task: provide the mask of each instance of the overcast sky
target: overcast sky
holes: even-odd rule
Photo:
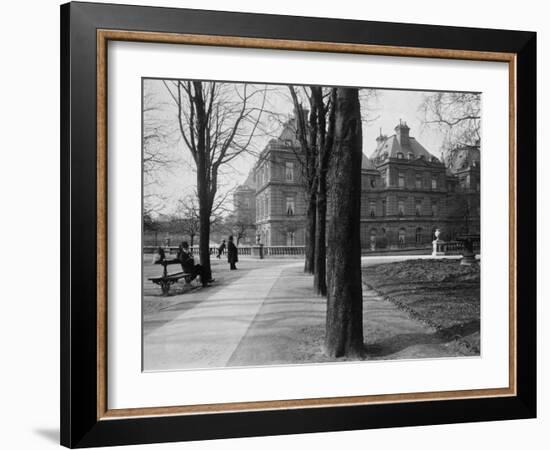
[[[368,120],[363,123],[363,152],[369,157],[376,146],[376,138],[380,132],[387,135],[394,134],[394,129],[400,120],[406,121],[410,129],[410,135],[415,137],[426,149],[436,156],[440,157],[443,135],[435,130],[421,126],[422,114],[419,107],[426,92],[418,91],[376,89],[376,96],[367,102],[362,102],[362,116]],[[161,80],[144,80],[144,93],[162,106],[156,116],[174,128],[174,137],[163,150],[173,162],[169,167],[159,170],[156,175],[157,181],[152,187],[145,187],[145,194],[153,192],[162,195],[165,204],[164,213],[169,214],[173,213],[177,200],[193,193],[196,181],[191,156],[183,141],[177,133],[177,110],[164,85]],[[262,119],[265,128],[269,128],[272,133],[259,135],[254,140],[254,147],[259,151],[265,146],[280,123],[281,117],[290,116],[293,110],[293,105],[286,86],[270,86],[266,108],[278,114],[277,119],[273,114],[265,113]],[[221,176],[221,193],[231,190],[244,181],[255,160],[254,156],[247,154],[237,157]]]

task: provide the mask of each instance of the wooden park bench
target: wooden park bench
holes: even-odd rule
[[[185,280],[186,284],[189,284],[192,280],[192,274],[188,273],[182,271],[169,274],[168,275],[167,266],[175,264],[181,264],[178,259],[166,259],[155,262],[155,264],[159,264],[163,266],[163,275],[161,276],[147,278],[155,284],[160,285],[163,295],[168,295],[171,285],[177,282],[181,279]]]

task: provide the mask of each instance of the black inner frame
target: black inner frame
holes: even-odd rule
[[[61,444],[71,447],[85,447],[331,431],[528,418],[536,417],[536,157],[536,33],[530,32],[330,19],[85,3],[69,3],[61,6],[61,162]],[[97,29],[163,32],[380,45],[515,53],[517,57],[517,102],[516,106],[517,164],[517,281],[517,396],[278,410],[103,420],[97,420],[97,321],[97,293],[96,180],[96,55]]]

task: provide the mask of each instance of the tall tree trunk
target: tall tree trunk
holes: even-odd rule
[[[350,356],[359,356],[363,354],[362,297],[360,240],[360,213],[362,138],[360,106],[357,89],[338,88],[336,94],[335,131],[333,152],[330,167],[330,217],[328,233],[328,248],[327,269],[330,275],[328,281],[325,350],[328,355],[333,357]]]
[[[327,202],[327,171],[329,159],[332,150],[334,126],[334,104],[336,101],[335,90],[332,91],[330,101],[331,104],[329,112],[323,99],[323,92],[321,87],[311,87],[311,95],[312,103],[317,112],[316,119],[318,149],[315,167],[317,182],[317,188],[315,250],[314,281],[314,290],[316,294],[325,296],[327,292],[326,277],[326,224]],[[329,127],[327,131],[327,111]]]
[[[212,277],[211,273],[210,256],[210,249],[209,245],[210,239],[210,217],[209,213],[205,212],[200,214],[199,253],[200,263],[203,268],[206,280],[210,280]]]
[[[206,178],[204,174],[206,167],[202,154],[198,159],[197,164],[197,190],[199,206],[199,255],[200,263],[203,269],[206,280],[211,280],[210,252],[209,250],[210,232],[210,225],[211,203]]]
[[[326,179],[326,175],[322,174],[318,180],[316,225],[315,240],[315,253],[314,290],[316,294],[324,296],[327,294],[326,275],[326,224],[327,202]]]
[[[315,245],[314,241],[316,233],[316,202],[314,193],[309,194],[306,217],[305,238],[305,255],[304,272],[310,274],[314,274],[315,254]]]

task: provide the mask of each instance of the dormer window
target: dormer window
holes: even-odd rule
[[[420,155],[419,158],[420,160],[424,160],[425,159],[424,155]]]
[[[433,162],[431,163],[438,163],[439,161],[436,157],[432,157],[431,161]]]
[[[414,154],[411,152],[409,152],[408,155],[408,159],[410,160],[414,159]]]
[[[400,152],[398,152],[397,155],[397,159],[404,159],[404,154]]]

